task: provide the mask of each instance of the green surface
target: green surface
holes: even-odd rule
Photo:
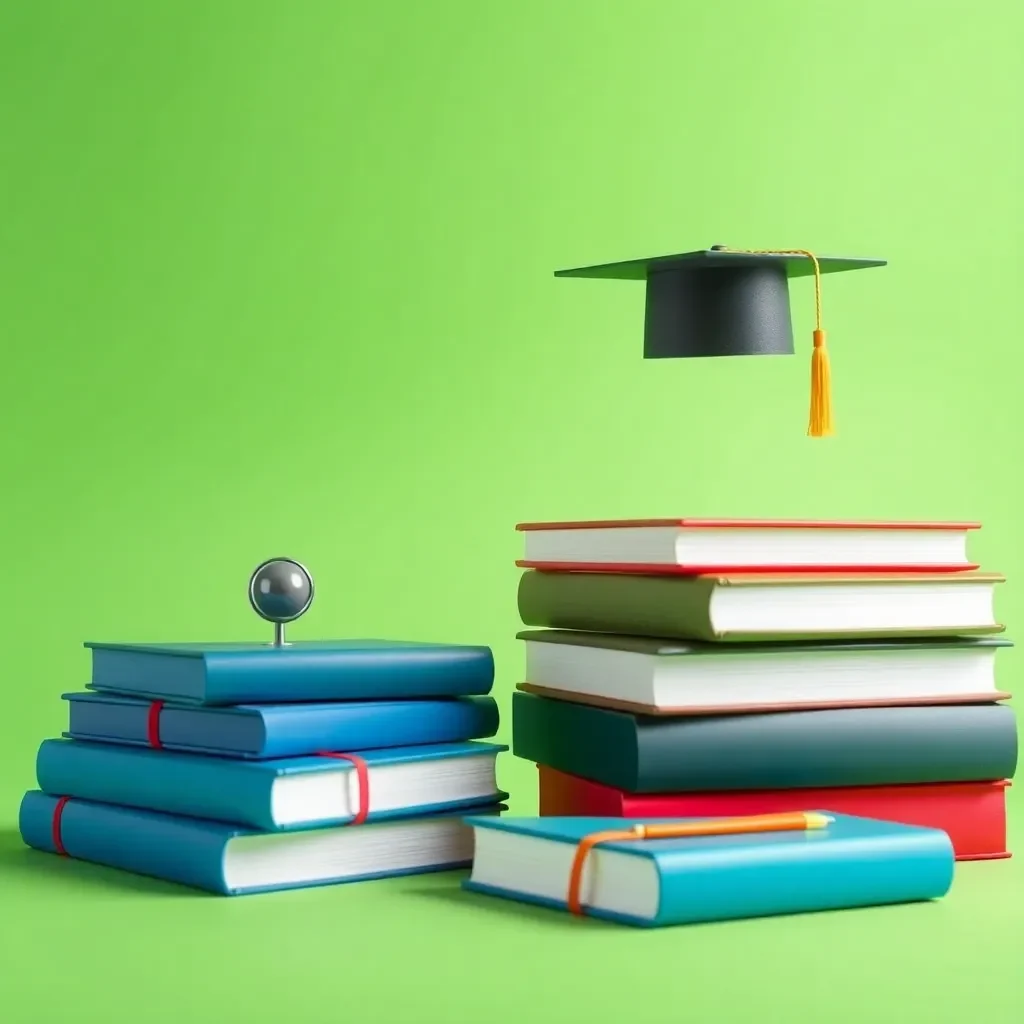
[[[1021,5],[1005,2],[569,2],[366,4],[216,0],[7,2],[0,6],[0,265],[3,698],[0,739],[0,1019],[18,1024],[76,1021],[282,1021],[352,1017],[366,1024],[476,1021],[786,1021],[812,1012],[816,1020],[1009,1024],[1020,1018],[1024,877],[1017,862],[965,867],[945,904],[643,934],[458,898],[449,879],[419,880],[230,901],[208,898],[23,851],[12,830],[38,742],[63,728],[61,692],[86,682],[85,640],[188,642],[269,637],[247,606],[247,574],[264,557],[287,553],[312,567],[318,597],[292,636],[366,635],[491,644],[504,708],[521,667],[515,599],[516,521],[628,516],[977,517],[986,524],[971,549],[986,568],[1007,573],[997,606],[1012,638],[1024,614],[1018,467],[1023,440],[1019,290],[1022,274]],[[828,277],[824,292],[839,436],[805,438],[813,300],[809,281],[793,282],[796,358],[643,361],[641,292],[628,283],[556,280],[553,270],[715,244],[881,255],[887,268]],[[500,776],[520,814],[535,807],[534,770],[505,757]],[[1002,686],[1021,689],[1021,652],[1000,652]]]
[[[1007,957],[1021,911],[1006,895],[1024,884],[1024,859],[959,866],[951,895],[933,903],[660,930],[635,930],[461,892],[456,873],[232,900],[201,895],[100,869],[21,851],[13,838],[0,844],[4,914],[17,924],[0,943],[12,1021],[286,1021],[350,1019],[376,1024],[490,1021],[611,1022],[627,1014],[637,1021],[788,1022],[806,1015],[810,1020],[1010,1024],[1020,1020],[1019,961]]]

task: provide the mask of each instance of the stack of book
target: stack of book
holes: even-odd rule
[[[70,724],[63,737],[43,741],[35,762],[38,788],[23,796],[20,833],[30,847],[231,895],[465,867],[471,863],[473,834],[465,814],[498,815],[507,796],[496,784],[496,758],[507,747],[483,741],[498,731],[498,708],[490,693],[495,673],[489,648],[377,640],[299,642],[282,647],[256,644],[92,645],[92,680],[86,692],[66,693]]]
[[[521,523],[527,541],[517,605],[525,630],[526,680],[513,696],[513,752],[538,765],[541,816],[609,816],[633,819],[757,814],[819,809],[945,831],[959,860],[1007,857],[1005,792],[1018,760],[1015,715],[996,683],[996,654],[1009,644],[994,614],[994,595],[1002,575],[982,571],[967,558],[967,539],[977,523],[921,523],[668,520],[651,522]]]

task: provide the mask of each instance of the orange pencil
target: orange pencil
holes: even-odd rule
[[[728,818],[715,818],[697,822],[670,824],[635,825],[632,830],[639,838],[650,839],[740,834],[798,830],[810,830],[823,828],[832,822],[832,818],[824,814],[805,812],[784,813],[756,815]]]
[[[570,912],[577,915],[582,914],[580,891],[584,864],[591,850],[600,843],[656,839],[694,837],[737,834],[753,834],[782,831],[803,831],[823,829],[833,822],[833,818],[823,814],[810,812],[791,812],[727,818],[710,818],[702,821],[661,824],[637,824],[630,828],[595,832],[579,840],[571,868],[568,888],[567,903]]]

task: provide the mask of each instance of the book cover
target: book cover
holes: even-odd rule
[[[267,832],[409,816],[503,800],[508,795],[496,788],[495,757],[507,747],[479,742],[398,748],[261,761],[248,761],[64,739],[49,739],[40,744],[36,769],[38,787],[48,794],[238,824]]]
[[[336,826],[295,832],[267,834],[227,824],[53,796],[32,790],[24,795],[19,812],[19,829],[23,842],[30,848],[180,884],[219,895],[234,896],[463,868],[472,860],[472,830],[463,822],[463,814],[439,814],[350,827]],[[476,811],[481,816],[500,813],[502,805],[487,805]]]
[[[1018,749],[1016,719],[1012,706],[996,704],[822,710],[741,715],[652,718],[519,692],[513,695],[513,751],[515,756],[633,793],[668,793],[689,791],[801,789],[820,787],[869,786],[1006,779],[1014,776]]]
[[[566,774],[544,765],[538,766],[540,816],[622,817],[632,819],[726,817],[804,811],[817,806],[832,812],[939,829],[949,834],[957,861],[1008,859],[1006,801],[1010,780],[912,785],[746,791],[683,792],[666,794],[636,794]]]
[[[776,573],[687,576],[541,571],[530,569],[522,575],[518,589],[518,611],[525,626],[712,642],[777,641],[996,634],[1005,628],[993,618],[993,591],[1005,578],[999,574],[967,571],[949,574],[786,574]]]
[[[208,705],[356,700],[409,699],[427,697],[481,696],[489,694],[494,678],[493,654],[488,647],[371,639],[349,639],[332,641],[297,641],[282,647],[256,643],[164,644],[123,644],[91,642],[84,645],[92,651],[92,677],[87,689]]]
[[[978,568],[967,556],[967,537],[982,526],[976,522],[696,518],[669,518],[520,523],[515,528],[526,536],[524,557],[516,561],[518,566],[556,571],[588,571],[690,575],[734,571],[843,572],[919,571],[950,572]]]
[[[353,751],[460,742],[494,736],[499,726],[499,710],[493,697],[475,697],[409,700],[221,706],[179,704],[100,692],[77,692],[62,695],[68,703],[69,727],[65,735],[71,738],[241,758],[270,759],[309,755],[321,750]]]
[[[593,848],[584,864],[580,894],[585,914],[618,923],[653,927],[935,900],[947,894],[954,880],[954,856],[949,837],[942,831],[837,814],[824,830],[605,842]],[[469,890],[566,911],[572,865],[580,841],[595,833],[677,821],[585,817],[468,819],[476,834],[472,876],[462,884]]]

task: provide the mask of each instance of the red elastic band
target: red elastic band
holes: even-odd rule
[[[52,821],[52,839],[55,850],[55,852],[61,856],[68,856],[67,850],[64,846],[62,839],[62,832],[61,825],[63,812],[69,798],[65,796],[58,799],[54,809]]]
[[[150,746],[156,749],[161,749],[163,745],[160,739],[159,731],[160,723],[160,715],[165,702],[161,700],[152,701],[148,711],[147,722],[147,740]]]
[[[359,825],[366,821],[369,811],[369,784],[368,767],[366,761],[357,755],[346,753],[319,751],[316,756],[325,757],[348,761],[354,766],[358,783],[359,795],[357,814],[346,824]]]

